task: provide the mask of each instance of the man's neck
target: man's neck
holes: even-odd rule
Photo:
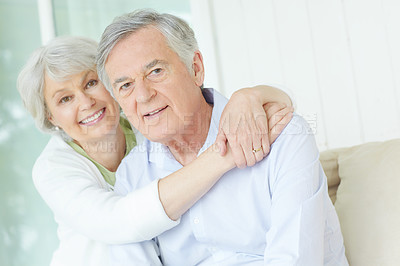
[[[204,105],[202,105],[201,111],[195,114],[190,120],[191,121],[186,121],[187,126],[178,134],[171,140],[165,144],[178,162],[185,166],[197,158],[197,155],[204,144],[207,138],[210,126],[212,114],[212,109],[213,107],[204,101]]]

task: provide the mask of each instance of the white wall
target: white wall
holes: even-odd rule
[[[292,90],[297,106],[297,112],[304,116],[315,130],[316,139],[321,150],[338,147],[354,145],[370,141],[377,141],[400,137],[400,1],[395,0],[192,0],[192,21],[206,65],[206,86],[216,87],[227,96],[240,87],[265,83],[281,83]]]

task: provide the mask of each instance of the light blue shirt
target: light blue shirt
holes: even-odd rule
[[[225,174],[215,186],[186,213],[181,218],[180,224],[160,235],[157,239],[163,263],[167,265],[301,265],[307,266],[328,265],[336,266],[348,265],[344,252],[343,240],[337,215],[327,193],[327,181],[319,161],[319,153],[310,129],[305,121],[295,114],[292,120],[272,146],[269,156],[254,166],[243,169],[234,169]],[[158,178],[162,178],[180,169],[182,165],[176,161],[166,146],[146,140],[140,145],[134,148],[121,164],[117,172],[116,192],[123,194],[144,186]],[[206,100],[213,105],[212,119],[207,139],[199,154],[215,142],[218,131],[219,120],[227,99],[215,91],[210,90],[205,93]],[[135,245],[113,246],[114,254],[134,252],[132,256],[126,256],[122,259],[115,255],[111,258],[115,265],[127,265],[128,261],[135,263]]]

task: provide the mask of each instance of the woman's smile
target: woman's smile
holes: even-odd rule
[[[105,107],[95,113],[79,122],[79,124],[87,126],[91,126],[95,124],[104,118],[106,109]]]
[[[108,137],[119,125],[119,106],[105,88],[103,84],[98,81],[98,77],[96,71],[88,70],[70,76],[68,80],[62,81],[56,81],[45,75],[45,87],[44,94],[50,115],[48,120],[60,128],[70,137],[79,143],[98,141]]]

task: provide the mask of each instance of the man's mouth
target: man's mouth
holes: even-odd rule
[[[168,106],[167,104],[167,106],[157,109],[148,113],[144,115],[147,119],[148,118],[152,117],[165,110]]]
[[[100,110],[92,115],[86,118],[79,122],[79,123],[84,125],[88,124],[92,124],[98,121],[96,120],[99,120],[100,116],[101,118],[105,110],[105,106],[104,108]]]

